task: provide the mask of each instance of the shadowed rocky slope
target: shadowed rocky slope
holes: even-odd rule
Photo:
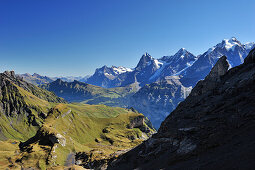
[[[212,69],[208,76],[203,81],[199,81],[191,93],[166,119],[161,125],[157,134],[153,135],[150,139],[129,152],[123,155],[118,161],[112,162],[112,169],[132,169],[136,168],[141,169],[212,169],[255,169],[255,129],[255,48],[249,54],[242,65],[233,68],[228,70],[229,65],[225,56],[221,57]]]

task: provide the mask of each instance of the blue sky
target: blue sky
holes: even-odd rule
[[[15,0],[0,0],[0,71],[9,70],[14,70],[19,73],[37,73],[50,76],[68,76],[72,75],[76,76],[81,75],[93,74],[96,68],[106,65],[111,66],[111,65],[131,67],[135,67],[143,53],[147,52],[156,58],[173,54],[183,47],[197,55],[205,51],[225,38],[235,37],[242,42],[251,42],[255,41],[255,1],[253,0],[100,0]]]

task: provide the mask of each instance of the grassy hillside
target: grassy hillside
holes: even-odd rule
[[[117,107],[111,107],[103,105],[71,104],[65,103],[63,99],[59,98],[52,93],[25,82],[17,77],[13,74],[5,73],[0,75],[1,80],[0,111],[0,169],[12,168],[14,169],[27,168],[31,167],[40,169],[53,168],[73,167],[75,162],[86,168],[105,166],[109,159],[113,159],[122,153],[136,146],[149,137],[155,131],[150,125],[149,121],[141,114],[131,109],[125,109]]]
[[[9,72],[5,72],[0,74],[0,128],[0,140],[13,139],[25,140],[30,137],[34,135],[42,123],[44,119],[47,115],[51,107],[55,106],[57,102],[65,102],[64,100],[58,97],[53,93],[43,89],[41,89],[18,78],[13,74]]]
[[[76,157],[75,161],[78,161],[80,165],[89,168],[90,164],[94,162],[94,167],[102,166],[110,159],[117,157],[121,153],[130,149],[136,146],[149,137],[153,133],[155,132],[146,122],[142,114],[126,109],[115,107],[115,108],[102,105],[70,104],[59,104],[50,110],[49,114],[40,128],[34,136],[20,144],[20,151],[19,149],[17,140],[14,145],[8,141],[3,144],[8,145],[12,145],[11,149],[8,153],[10,156],[13,166],[17,167],[22,166],[27,168],[30,167],[35,167],[40,168],[66,166],[73,165],[74,158]],[[11,164],[2,164],[2,166],[8,166]],[[0,160],[4,160],[3,156]]]

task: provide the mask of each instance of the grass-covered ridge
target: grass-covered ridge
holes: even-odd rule
[[[130,149],[136,146],[146,139],[155,132],[143,115],[131,109],[127,109],[102,105],[91,105],[79,103],[68,104],[47,90],[41,89],[22,80],[9,73],[0,74],[1,81],[0,110],[0,169],[12,168],[16,169],[33,167],[41,169],[52,168],[60,168],[73,166],[74,162],[88,168],[93,163],[95,168],[102,165],[109,160]]]

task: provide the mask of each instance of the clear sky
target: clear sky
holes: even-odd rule
[[[37,73],[50,76],[60,76],[67,75],[82,76],[94,73],[95,69],[104,65],[112,66],[111,65],[131,67],[135,67],[143,53],[147,52],[155,58],[159,58],[165,55],[170,55],[176,52],[182,47],[197,55],[205,51],[225,38],[235,37],[242,42],[255,42],[255,0],[100,0],[0,0],[0,71],[9,70],[14,70],[19,73]]]

